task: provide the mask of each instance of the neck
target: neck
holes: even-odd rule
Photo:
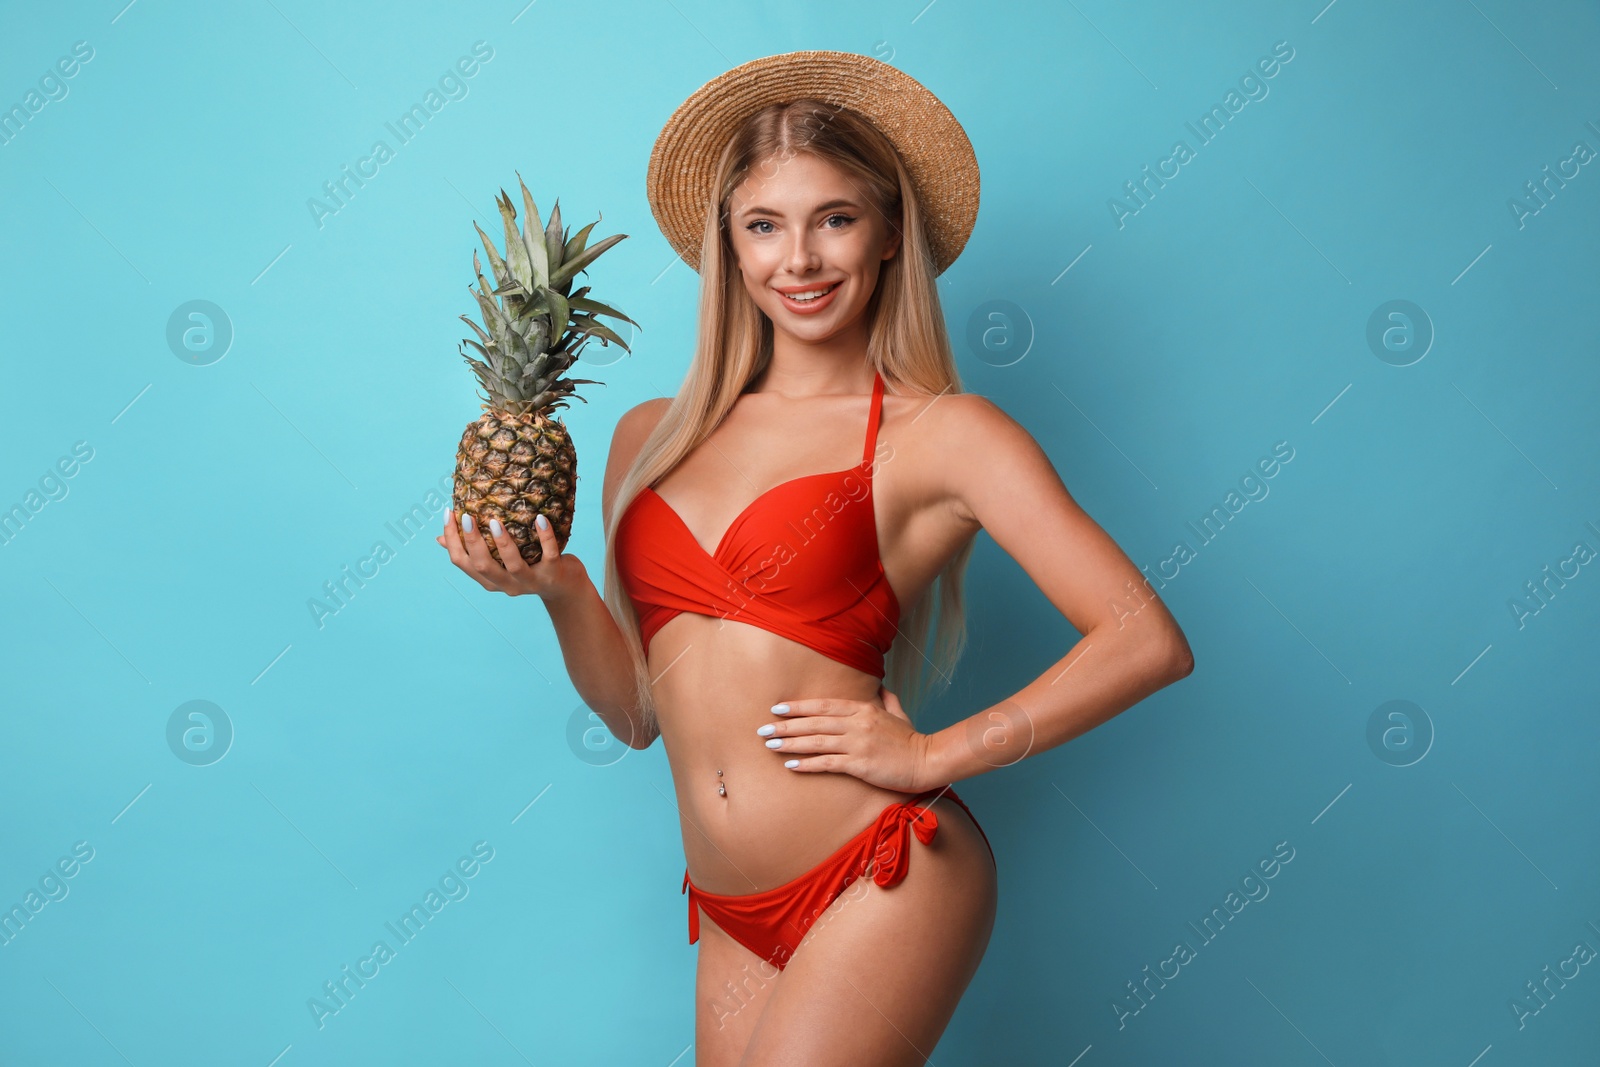
[[[769,392],[791,397],[869,393],[873,387],[873,369],[867,359],[867,330],[864,323],[859,320],[848,328],[820,342],[807,341],[781,331],[774,331],[773,359],[750,388],[749,392]]]

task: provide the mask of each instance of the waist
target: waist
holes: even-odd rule
[[[694,885],[705,892],[733,895],[751,894],[785,884],[805,874],[871,825],[888,805],[911,799],[912,794],[883,789],[841,773],[801,774],[779,767],[791,781],[772,780],[758,773],[736,777],[724,797],[690,782],[679,786],[678,797],[686,869]]]
[[[710,892],[745,893],[784,883],[809,869],[874,820],[885,806],[914,795],[877,786],[841,772],[804,772],[783,767],[784,761],[809,755],[768,749],[756,728],[783,719],[769,710],[780,701],[824,697],[871,702],[876,698],[879,680],[764,631],[695,615],[664,629],[650,656],[659,726],[673,777],[688,869],[695,885]]]

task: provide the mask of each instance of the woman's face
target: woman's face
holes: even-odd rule
[[[802,152],[785,158],[777,154],[754,166],[730,198],[726,224],[746,289],[777,329],[809,343],[825,340],[860,319],[877,284],[881,264],[898,252],[899,237],[843,170],[811,154]]]

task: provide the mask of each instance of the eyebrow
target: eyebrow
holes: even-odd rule
[[[860,205],[847,199],[835,199],[817,206],[813,212],[820,212],[839,207],[850,207],[860,209]],[[782,212],[763,206],[752,206],[742,210],[739,214],[745,216],[756,214],[783,216]]]

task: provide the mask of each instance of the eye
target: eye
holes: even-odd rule
[[[856,217],[841,213],[834,213],[824,219],[825,228],[840,229],[856,221]],[[764,226],[769,227],[773,225],[770,220],[762,219],[756,219],[746,225],[745,230],[762,235],[772,232],[756,228]],[[827,225],[835,220],[842,220],[841,225],[835,226]]]

